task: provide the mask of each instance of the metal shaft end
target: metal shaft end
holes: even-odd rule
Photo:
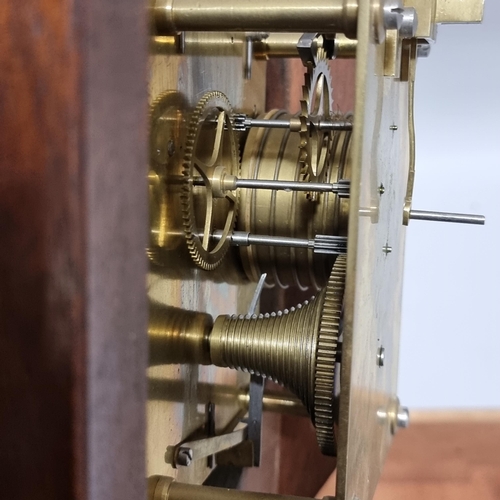
[[[396,424],[398,428],[406,428],[409,426],[410,420],[409,409],[406,407],[400,406],[398,409],[396,417]]]

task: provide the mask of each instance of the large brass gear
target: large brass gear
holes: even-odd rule
[[[163,252],[175,249],[184,242],[178,231],[172,231],[180,217],[180,207],[174,202],[178,199],[179,193],[178,186],[171,183],[168,178],[180,175],[181,148],[179,146],[184,140],[184,112],[187,103],[181,93],[174,91],[166,91],[158,96],[150,105],[149,122],[150,153],[148,179],[150,228],[150,240],[147,252],[149,259],[157,265],[165,265],[166,258]]]
[[[314,60],[306,63],[305,80],[302,89],[302,97],[300,101],[300,150],[299,161],[301,165],[303,180],[313,182],[322,182],[325,168],[329,160],[328,155],[333,132],[321,130],[316,126],[320,119],[331,119],[333,112],[332,81],[326,51],[319,46]],[[315,193],[309,193],[308,197],[316,199]]]
[[[222,315],[216,319],[209,335],[204,332],[198,336],[210,349],[210,362],[217,366],[233,368],[264,376],[284,385],[302,401],[310,414],[316,430],[317,440],[322,452],[332,456],[336,454],[336,443],[334,426],[336,421],[335,384],[338,343],[346,277],[346,255],[337,256],[327,284],[316,297],[297,306],[277,313],[248,316],[239,315]]]
[[[322,452],[332,456],[336,454],[335,426],[337,421],[335,394],[338,374],[336,368],[346,276],[346,256],[342,255],[337,258],[327,284],[317,296],[294,307],[273,313],[255,315],[219,315],[213,323],[210,315],[161,306],[152,307],[149,334],[155,345],[155,363],[167,363],[212,364],[219,367],[226,367],[264,376],[286,386],[305,406],[316,429],[317,439]]]
[[[316,431],[317,440],[321,450],[326,455],[336,455],[336,442],[334,429],[335,417],[334,395],[335,381],[335,368],[344,293],[346,276],[346,256],[342,255],[337,258],[331,272],[326,291],[320,323],[317,345],[314,384],[314,401],[313,420]]]
[[[221,91],[211,91],[204,94],[193,111],[188,129],[183,165],[184,183],[181,196],[184,231],[189,252],[196,265],[206,270],[213,270],[220,264],[230,246],[230,236],[235,224],[237,212],[237,194],[229,191],[217,192],[212,181],[222,171],[227,174],[234,175],[239,174],[239,153],[238,144],[233,130],[232,109],[229,100]],[[211,236],[214,229],[222,230],[222,237],[217,241],[212,241]],[[202,179],[202,185],[195,185],[195,179]]]

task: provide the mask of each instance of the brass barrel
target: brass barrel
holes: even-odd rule
[[[148,480],[148,500],[312,500],[309,498],[293,496],[252,492],[231,489],[181,483],[173,480],[173,478],[165,476],[151,476]]]
[[[310,202],[304,193],[250,189],[241,189],[237,229],[254,234],[312,239],[317,235],[346,236],[349,200],[340,197],[333,193],[323,193],[316,202]],[[295,286],[302,289],[319,290],[326,284],[334,259],[333,255],[317,254],[314,249],[258,246],[242,246],[239,250],[244,271],[251,281],[258,281],[261,275],[266,273],[266,285],[284,287]],[[301,181],[301,166],[298,161],[300,136],[286,129],[254,128],[249,133],[244,150],[241,167],[241,177],[249,179],[267,179],[285,181]],[[330,159],[324,182],[333,183],[350,178],[350,131],[336,131],[333,135],[329,155]],[[272,110],[262,117],[269,120],[294,118],[284,111]]]
[[[286,58],[291,58],[299,56],[297,45],[301,35],[296,33],[270,33],[268,37],[254,42],[254,54],[257,59]],[[357,40],[349,38],[342,34],[336,34],[334,42],[334,59],[345,58],[355,58],[357,45]]]
[[[205,31],[298,32],[343,33],[350,37],[356,37],[358,9],[358,0],[314,0],[305,3],[288,0],[276,0],[272,2],[265,0],[254,0],[250,2],[237,2],[231,0],[156,0],[151,0],[150,6],[154,35],[167,35],[182,31]]]
[[[182,51],[178,37],[173,35],[165,36],[153,36],[150,40],[150,48],[152,53],[157,54],[172,55],[182,53],[189,55],[213,55],[215,49],[220,50],[234,50],[234,45],[244,45],[244,37],[221,37],[216,40],[205,38],[201,44],[199,38],[194,38],[192,33],[186,33],[182,42]],[[253,41],[253,54],[256,59],[289,58],[299,58],[297,44],[302,34],[297,33],[270,33],[267,38]],[[357,40],[348,38],[344,35],[337,34],[334,41],[334,58],[354,58],[356,54]]]
[[[212,325],[212,317],[208,314],[185,310],[169,306],[151,304],[149,314],[148,336],[149,340],[150,366],[162,364],[179,363],[201,364],[206,365],[211,364],[208,339]]]

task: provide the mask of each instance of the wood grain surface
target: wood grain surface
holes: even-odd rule
[[[439,412],[417,413],[412,416],[412,422],[409,428],[398,433],[391,449],[379,484],[375,496],[375,500],[500,500],[500,411]],[[335,478],[333,474],[318,493],[317,498],[333,494],[335,485]]]
[[[138,500],[145,497],[144,470],[144,424],[146,349],[145,245],[147,228],[145,163],[146,159],[146,14],[141,2],[123,0],[117,3],[86,0],[3,0],[0,4],[0,462],[1,498],[65,500],[75,498]]]
[[[431,420],[429,415],[421,419],[416,416],[414,423],[404,432],[399,433],[390,452],[381,483],[378,488],[375,500],[455,500],[500,500],[500,412],[487,414],[473,414],[455,415],[437,414],[435,422]]]

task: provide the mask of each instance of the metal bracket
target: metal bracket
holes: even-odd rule
[[[253,448],[253,466],[260,466],[261,444],[262,416],[263,408],[264,381],[263,377],[256,375],[251,375],[249,386],[248,426],[248,439],[252,442]],[[254,314],[257,308],[267,275],[265,272],[261,276],[257,286],[251,303],[249,307],[249,314]]]
[[[231,432],[217,436],[184,442],[175,446],[167,446],[166,459],[175,469],[178,466],[190,466],[192,462],[198,460],[210,457],[217,453],[231,448],[241,443],[247,439],[248,433],[248,426],[245,424],[238,424],[236,429]],[[167,457],[173,457],[168,461]]]
[[[304,33],[297,43],[297,50],[304,66],[311,64],[316,67],[317,61],[317,53],[318,47],[322,47],[325,51],[328,59],[330,59],[334,56],[335,48],[335,43],[333,39],[329,39],[317,33]],[[321,43],[319,40],[321,37]]]
[[[262,418],[263,406],[264,382],[263,377],[255,375],[252,375],[250,380],[249,389],[248,425],[248,438],[253,444],[253,466],[257,467],[260,465],[261,447]]]

